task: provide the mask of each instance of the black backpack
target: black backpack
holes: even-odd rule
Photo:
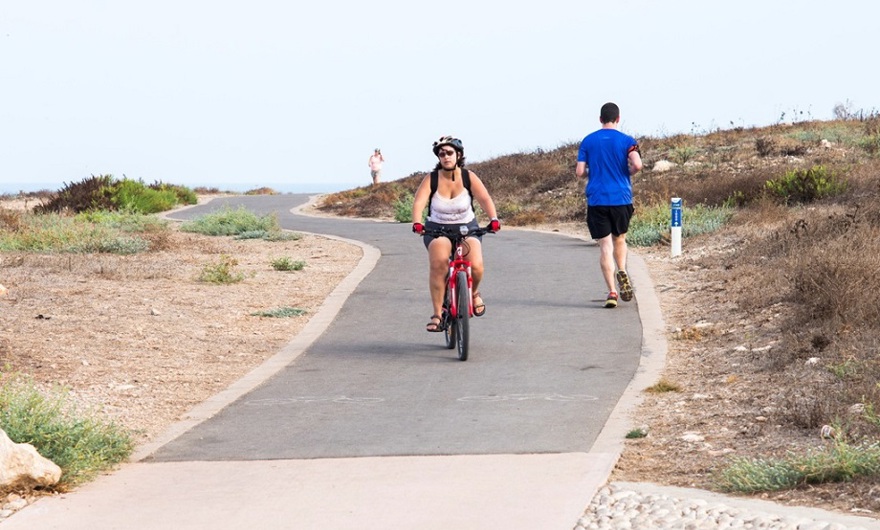
[[[439,178],[438,170],[434,169],[430,175],[430,193],[428,201],[428,217],[431,213],[430,209],[433,196],[437,190]],[[461,169],[463,185],[471,198],[471,207],[473,210],[473,196],[471,192],[471,184],[469,170],[462,168]]]

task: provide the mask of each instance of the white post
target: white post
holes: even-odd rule
[[[681,244],[682,216],[682,198],[671,198],[671,256],[674,257],[680,256],[682,251]]]

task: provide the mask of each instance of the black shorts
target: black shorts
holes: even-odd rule
[[[615,236],[619,236],[627,232],[634,210],[633,204],[628,205],[614,206],[587,206],[587,223],[591,237],[595,240],[601,239],[611,234]]]
[[[457,232],[460,226],[468,226],[469,230],[475,230],[479,228],[479,225],[476,218],[469,223],[455,224],[441,224],[430,221],[426,221],[425,226],[426,229],[435,230],[439,230],[441,229],[446,230],[451,229]],[[438,236],[428,235],[423,235],[423,243],[427,249],[430,243]],[[482,241],[482,235],[476,238]]]

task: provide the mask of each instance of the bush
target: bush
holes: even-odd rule
[[[634,246],[650,246],[669,239],[671,224],[671,208],[665,204],[648,207],[637,208],[627,233],[627,242]],[[682,210],[682,238],[690,237],[719,230],[733,216],[733,209],[726,207],[710,207],[700,204]]]
[[[150,214],[171,210],[177,203],[177,194],[171,189],[158,190],[147,187],[143,182],[125,179],[114,184],[112,188],[112,200],[118,210],[137,213]]]
[[[800,169],[790,171],[781,177],[766,182],[766,190],[789,203],[808,203],[823,198],[837,195],[846,190],[846,183],[838,178],[836,173],[827,169],[823,166],[814,166],[806,170]]]
[[[412,211],[414,196],[412,193],[406,193],[394,203],[394,218],[397,222],[404,223],[408,223],[412,221]],[[423,212],[423,218],[427,213]]]
[[[112,191],[113,179],[112,175],[93,176],[76,183],[65,183],[64,187],[51,199],[47,203],[35,206],[34,213],[57,213],[65,211],[76,213],[92,210],[115,210]]]
[[[220,236],[238,235],[249,232],[260,231],[264,233],[281,231],[277,216],[273,214],[259,216],[241,206],[234,210],[227,206],[220,211],[204,215],[183,223],[180,227],[180,231],[199,233],[207,235]]]
[[[0,385],[0,426],[14,442],[32,444],[41,455],[56,463],[62,470],[62,477],[58,488],[62,490],[86,481],[128,458],[135,446],[131,433],[113,422],[102,419],[93,411],[82,411],[75,406],[65,391],[59,389],[47,395],[39,391],[31,380],[18,376],[4,376]]]
[[[34,208],[34,213],[51,213],[70,212],[77,213],[93,211],[111,211],[120,210],[137,213],[150,214],[170,210],[179,203],[192,204],[197,203],[197,196],[186,187],[156,183],[148,187],[140,180],[123,179],[119,181],[109,175],[92,176],[76,183],[67,184],[47,202]]]
[[[869,477],[876,478],[880,473],[880,444],[876,443],[853,446],[838,440],[832,447],[808,452],[803,455],[791,453],[784,459],[755,459],[743,458],[733,459],[728,467],[721,472],[717,480],[720,487],[726,491],[749,493],[790,489],[801,485],[851,481],[858,477]]]
[[[150,248],[149,242],[142,237],[127,235],[128,231],[110,222],[91,222],[87,216],[71,217],[57,214],[31,215],[22,216],[18,231],[0,231],[0,251],[56,252],[81,253],[103,252],[122,254],[130,254],[144,251]],[[154,224],[145,223],[143,228],[154,229],[153,234],[159,234],[163,228],[156,228]],[[134,231],[130,225],[129,230]]]
[[[198,198],[196,192],[187,187],[184,186],[168,184],[160,182],[155,182],[149,186],[149,188],[160,192],[164,192],[169,191],[175,195],[177,204],[194,205],[198,203]]]

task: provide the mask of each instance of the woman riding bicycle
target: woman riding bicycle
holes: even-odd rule
[[[463,225],[475,230],[478,226],[473,206],[473,199],[477,201],[487,215],[491,218],[490,231],[495,232],[501,229],[494,203],[482,181],[472,172],[464,168],[465,164],[464,148],[461,140],[446,135],[433,143],[432,150],[438,161],[432,174],[424,178],[415,194],[412,213],[413,232],[421,234],[429,256],[429,285],[433,308],[433,314],[425,329],[430,332],[441,332],[441,316],[449,258],[452,251],[452,241],[447,238],[425,234],[425,229],[452,229],[456,231]],[[480,237],[472,237],[467,240],[464,258],[470,261],[472,267],[474,316],[482,316],[487,309],[478,289],[484,270]],[[425,226],[421,222],[425,206],[429,208]],[[435,173],[436,184],[432,186],[432,177]]]

